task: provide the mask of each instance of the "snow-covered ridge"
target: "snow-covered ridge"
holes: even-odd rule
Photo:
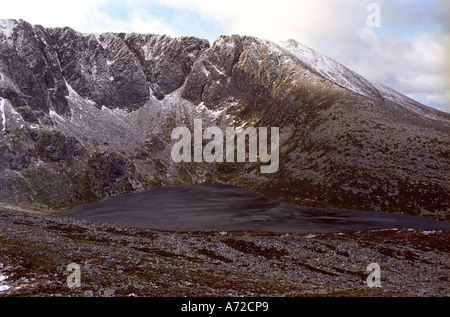
[[[8,290],[12,287],[10,286],[5,282],[8,278],[8,276],[4,274],[3,274],[2,270],[4,267],[4,266],[1,262],[0,265],[0,293]]]
[[[367,97],[378,99],[391,101],[404,108],[431,119],[445,119],[438,115],[438,111],[432,108],[423,105],[400,93],[382,84],[370,81],[339,63],[328,57],[323,55],[308,47],[292,39],[285,42],[277,43],[284,49],[300,61],[303,65],[327,79],[347,89]]]
[[[374,98],[379,97],[379,93],[372,83],[367,80],[336,61],[319,53],[312,49],[294,40],[287,40],[289,41],[277,43],[288,52],[290,53],[299,60],[306,66],[320,75],[341,86],[355,92],[365,96]]]

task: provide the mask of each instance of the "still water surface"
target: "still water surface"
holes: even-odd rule
[[[298,206],[267,199],[244,189],[221,185],[197,185],[195,186],[165,187],[144,192],[115,197],[102,202],[78,207],[65,214],[77,218],[157,230],[182,231],[238,231],[242,230],[299,233],[312,233],[345,232],[379,228],[410,228],[432,230],[450,230],[448,222],[440,222],[421,217],[382,213],[369,211],[352,211],[332,209],[325,210]]]

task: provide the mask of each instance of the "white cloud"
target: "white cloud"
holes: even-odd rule
[[[24,0],[8,1],[3,0],[1,5],[0,18],[4,19],[9,18],[18,19],[22,19],[34,24],[40,24],[48,26],[76,25],[81,26],[95,9],[98,4],[104,2],[104,0],[95,0],[91,1],[87,0],[71,1],[46,0],[38,1],[26,1]]]
[[[171,0],[146,0],[151,2],[197,12],[205,20],[220,24],[227,33],[236,33],[261,37],[273,40],[285,40],[294,36],[297,40],[310,42],[319,36],[333,37],[338,36],[343,36],[348,28],[354,28],[354,19],[350,16],[355,16],[358,11],[362,13],[360,18],[365,20],[365,6],[359,1],[343,0],[339,1],[331,0],[305,0],[301,1],[295,0],[228,0],[227,2],[210,0],[187,0],[183,1]]]
[[[170,35],[176,35],[174,29],[170,27],[167,23],[159,18],[148,13],[145,9],[135,6],[126,20],[114,18],[107,9],[110,4],[114,4],[114,1],[108,0],[83,0],[71,1],[49,0],[32,1],[28,0],[21,0],[9,1],[1,0],[0,19],[22,19],[33,24],[40,24],[47,27],[63,27],[68,26],[78,31],[89,33],[116,32],[129,32],[158,33]],[[124,17],[128,13],[124,12]]]

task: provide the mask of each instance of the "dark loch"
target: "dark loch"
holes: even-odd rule
[[[169,231],[263,231],[285,233],[323,233],[356,231],[380,228],[406,228],[430,230],[450,230],[449,224],[444,221],[436,221],[422,217],[367,211],[355,211],[332,209],[327,210],[298,206],[267,199],[244,189],[221,185],[197,185],[193,186],[165,187],[143,192],[116,197],[98,203],[80,206],[64,214],[76,218],[149,229]]]

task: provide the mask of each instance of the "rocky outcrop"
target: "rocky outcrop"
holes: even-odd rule
[[[2,20],[0,24],[0,109],[2,118],[0,140],[0,200],[5,203],[56,209],[62,209],[120,194],[171,184],[226,183],[242,186],[271,198],[305,205],[378,210],[426,215],[438,218],[447,218],[450,204],[448,193],[450,115],[424,106],[383,85],[372,83],[338,63],[292,40],[281,44],[246,36],[222,36],[213,43],[192,37],[171,38],[167,36],[122,33],[82,34],[69,28],[47,28],[31,25],[24,21]],[[171,159],[171,131],[178,126],[192,127],[195,118],[203,118],[205,126],[280,127],[280,170],[273,174],[260,174],[259,163],[189,163],[175,164]]]
[[[37,124],[38,119],[42,119],[51,109],[61,115],[70,115],[70,107],[65,97],[68,93],[64,78],[60,70],[58,57],[56,52],[49,44],[48,32],[42,27],[38,26],[34,27],[25,22],[4,21],[1,28],[9,28],[10,32],[0,32],[0,59],[1,77],[0,96],[10,102],[25,121]]]
[[[172,39],[165,36],[129,34],[117,34],[87,35],[80,34],[69,28],[63,29],[50,29],[49,33],[52,45],[57,50],[63,76],[80,95],[93,101],[98,105],[104,105],[109,108],[122,108],[135,111],[149,101],[151,90],[158,99],[162,99],[183,85],[185,79],[190,72],[192,65],[202,50],[209,45],[206,41],[193,38]]]
[[[129,34],[125,36],[124,40],[127,45],[136,56],[140,62],[155,97],[161,100],[167,95],[175,91],[183,85],[187,77],[190,73],[193,65],[197,58],[206,49],[210,47],[208,41],[190,37],[183,37],[175,39],[165,36]]]

